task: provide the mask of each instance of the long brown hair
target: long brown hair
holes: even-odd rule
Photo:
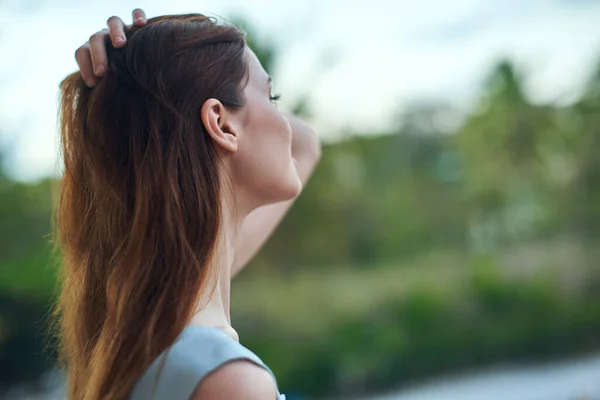
[[[221,218],[220,199],[226,185],[219,173],[219,157],[200,119],[200,108],[208,98],[217,98],[229,109],[236,110],[244,106],[243,87],[248,73],[244,53],[244,34],[235,27],[198,14],[153,18],[146,26],[127,30],[127,46],[117,50],[107,43],[109,70],[94,89],[87,88],[79,73],[70,74],[61,84],[61,148],[64,161],[64,171],[57,215],[57,234],[64,256],[61,278],[61,293],[55,309],[62,365],[66,369],[69,400],[125,399],[135,381],[158,355],[169,348],[189,321],[213,271],[209,271],[218,238]]]

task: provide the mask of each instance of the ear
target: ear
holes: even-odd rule
[[[233,126],[231,115],[231,112],[227,110],[219,100],[211,98],[204,102],[200,111],[202,123],[210,136],[221,147],[231,152],[236,152],[238,147],[238,132]]]

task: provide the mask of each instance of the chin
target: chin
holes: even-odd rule
[[[301,193],[302,189],[302,184],[298,178],[297,177],[295,182],[290,182],[290,186],[286,187],[285,191],[282,190],[282,195],[283,199],[280,201],[285,201],[294,199],[295,198]]]
[[[282,201],[290,200],[295,198],[302,192],[303,186],[301,181],[297,174],[294,169],[294,172],[290,176],[285,182],[285,184],[282,184],[279,191],[282,197]]]
[[[294,199],[302,192],[303,184],[295,168],[292,167],[287,174],[279,174],[271,181],[269,186],[264,188],[267,190],[261,191],[263,193],[262,200],[262,204],[270,204]]]
[[[303,187],[303,186],[299,179],[298,178],[298,183],[297,183],[295,191],[293,196],[291,197],[294,198],[300,195],[302,191]]]

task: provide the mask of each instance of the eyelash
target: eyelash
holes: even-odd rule
[[[281,98],[281,94],[274,94],[276,95],[271,95],[270,98],[271,101],[276,101],[280,99]]]

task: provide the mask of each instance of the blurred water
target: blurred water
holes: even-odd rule
[[[592,357],[541,366],[522,368],[513,368],[501,371],[494,371],[439,380],[390,395],[363,398],[366,400],[520,400],[600,400],[600,354]]]

